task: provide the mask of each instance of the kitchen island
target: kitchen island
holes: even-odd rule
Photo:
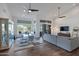
[[[67,37],[54,35],[48,34],[44,34],[43,37],[44,40],[50,43],[62,48],[70,52],[71,51],[72,51],[77,48],[79,47],[79,39],[76,37]]]

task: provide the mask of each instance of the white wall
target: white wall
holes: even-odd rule
[[[78,6],[66,14],[63,14],[66,15],[66,17],[62,19],[59,19],[59,18],[55,20],[55,28],[56,28],[54,31],[55,33],[54,34],[56,35],[59,32],[60,26],[69,26],[70,27],[70,31],[69,32],[72,33],[74,27],[79,27],[79,6]],[[53,26],[53,25],[52,26]],[[57,29],[57,30],[56,30]]]
[[[3,18],[9,18],[10,15],[9,14],[6,4],[2,3],[1,5],[0,3],[0,17]]]

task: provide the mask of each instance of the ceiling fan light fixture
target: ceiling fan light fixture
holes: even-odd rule
[[[26,10],[23,11],[26,12]]]
[[[58,7],[58,18],[65,18],[67,16],[62,16],[60,15],[60,11],[61,7]]]
[[[33,11],[29,10],[27,11],[30,13]]]

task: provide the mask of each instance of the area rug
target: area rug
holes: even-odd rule
[[[15,50],[15,52],[26,49],[26,48],[30,48],[35,46],[32,44],[28,44],[30,45],[25,45],[15,48],[14,52]]]

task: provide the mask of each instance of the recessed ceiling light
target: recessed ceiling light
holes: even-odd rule
[[[76,3],[71,4],[74,6],[76,6]]]
[[[6,11],[7,10],[3,9],[3,12],[6,13]]]

